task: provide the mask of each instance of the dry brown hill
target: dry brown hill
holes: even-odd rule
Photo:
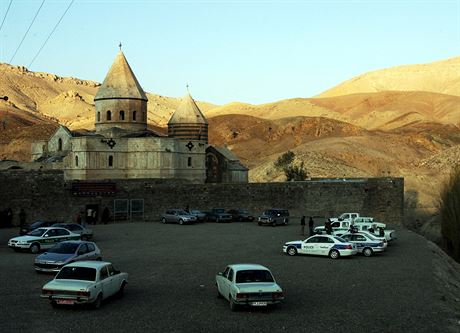
[[[401,127],[418,122],[438,122],[444,124],[456,124],[460,127],[460,97],[426,92],[387,92],[357,94],[327,98],[303,98],[290,99],[268,104],[254,105],[239,103],[232,103],[209,110],[206,114],[209,117],[228,114],[250,115],[256,117],[275,120],[287,117],[305,116],[314,117],[323,117],[351,123],[367,129],[379,129],[386,130]]]
[[[407,65],[399,66],[386,69],[369,72],[358,76],[344,82],[318,95],[318,97],[329,97],[346,95],[360,93],[369,93],[385,91],[424,91],[449,95],[460,96],[460,57],[456,57],[449,59],[425,64]]]

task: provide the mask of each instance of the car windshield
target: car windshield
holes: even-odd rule
[[[344,239],[340,237],[334,236],[335,239],[343,243],[344,243],[348,242]]]
[[[201,211],[197,210],[191,210],[190,213],[195,214],[202,214]]]
[[[266,282],[274,282],[273,276],[271,274],[268,270],[241,270],[243,271],[238,271],[236,275],[236,283],[245,283]]]
[[[48,230],[43,228],[39,228],[37,229],[36,229],[28,233],[28,235],[32,236],[36,236],[39,237],[43,235],[43,234]]]
[[[56,245],[47,251],[47,252],[52,253],[67,254],[71,254],[75,253],[79,245],[80,244],[72,243],[67,243],[63,242]]]
[[[30,228],[33,229],[39,228],[43,223],[42,221],[38,221],[34,222],[33,224],[31,224]]]
[[[76,280],[95,281],[96,277],[96,269],[92,268],[84,267],[63,267],[57,275],[55,279],[67,279]]]

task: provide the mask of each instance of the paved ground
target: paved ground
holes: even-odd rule
[[[281,246],[286,241],[300,239],[298,224],[285,227],[260,227],[253,223],[207,224],[186,226],[152,223],[132,223],[134,224],[99,225],[94,228],[95,240],[103,252],[105,258],[131,275],[124,299],[107,302],[98,310],[79,308],[53,309],[46,301],[39,298],[41,287],[53,277],[35,273],[32,266],[34,254],[16,253],[6,247],[7,240],[17,229],[0,229],[0,332],[27,331],[40,332],[89,331],[95,329],[111,332],[285,332],[445,332],[444,322],[438,319],[440,315],[432,270],[432,254],[423,238],[403,229],[398,229],[399,240],[382,255],[366,258],[361,256],[334,260],[324,257],[289,257],[281,253]],[[285,292],[286,300],[281,307],[271,310],[244,310],[232,314],[226,301],[215,297],[214,275],[228,264],[241,262],[258,263],[269,266]]]

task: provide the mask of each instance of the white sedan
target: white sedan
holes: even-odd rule
[[[8,245],[11,248],[16,251],[21,250],[28,250],[33,253],[38,253],[40,250],[52,248],[54,245],[63,241],[72,240],[80,240],[81,236],[78,234],[73,233],[66,229],[58,227],[48,227],[44,228],[39,228],[34,230],[23,236],[15,237],[9,240]]]
[[[226,267],[223,272],[219,272],[216,276],[216,282],[218,297],[223,297],[228,300],[232,311],[236,311],[238,307],[243,305],[257,307],[265,307],[271,305],[275,305],[279,303],[284,299],[283,292],[280,286],[276,283],[274,278],[269,269],[261,265],[255,264],[234,264]]]
[[[124,273],[116,270],[110,262],[94,261],[82,261],[65,265],[59,272],[54,279],[43,286],[41,297],[49,300],[53,307],[60,305],[91,304],[95,308],[100,308],[102,300],[115,295],[122,296],[124,291],[125,286],[128,282],[128,273]]]
[[[328,256],[333,259],[337,259],[341,256],[349,256],[357,254],[357,246],[339,237],[330,235],[315,235],[303,240],[293,241],[285,243],[283,247],[283,252],[291,256],[299,254],[319,255]]]
[[[359,253],[360,251],[364,256],[369,257],[378,252],[383,252],[387,246],[386,240],[382,239],[377,239],[373,237],[368,233],[360,232],[356,232],[352,233],[347,233],[341,236],[344,239],[356,245]]]

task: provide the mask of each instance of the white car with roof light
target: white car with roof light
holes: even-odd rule
[[[283,247],[283,252],[291,256],[299,254],[315,255],[328,256],[333,259],[336,259],[342,256],[351,256],[357,254],[357,246],[337,236],[329,235],[315,235],[303,240],[293,241],[285,243]]]
[[[358,252],[363,254],[364,256],[369,257],[376,253],[384,251],[386,247],[386,243],[382,239],[378,240],[373,237],[368,233],[355,232],[353,233],[346,233],[340,237],[345,240],[356,245]]]
[[[43,286],[41,297],[49,300],[53,307],[60,305],[91,304],[95,308],[99,308],[103,300],[115,295],[122,297],[125,287],[128,282],[128,273],[121,272],[114,268],[110,262],[96,261],[79,261],[65,266],[61,269],[54,279]]]
[[[282,289],[276,282],[272,274],[269,269],[261,265],[255,264],[235,264],[227,266],[223,272],[219,272],[216,276],[216,282],[218,297],[223,297],[229,301],[230,308],[233,312],[240,306],[264,307],[279,304],[284,298]]]
[[[72,240],[80,240],[81,235],[73,233],[66,229],[58,227],[47,227],[45,228],[39,228],[34,230],[30,232],[26,235],[12,238],[8,241],[8,247],[9,247],[16,251],[23,250],[28,250],[33,253],[37,253],[43,249],[47,249],[51,248],[56,244],[63,241]]]

